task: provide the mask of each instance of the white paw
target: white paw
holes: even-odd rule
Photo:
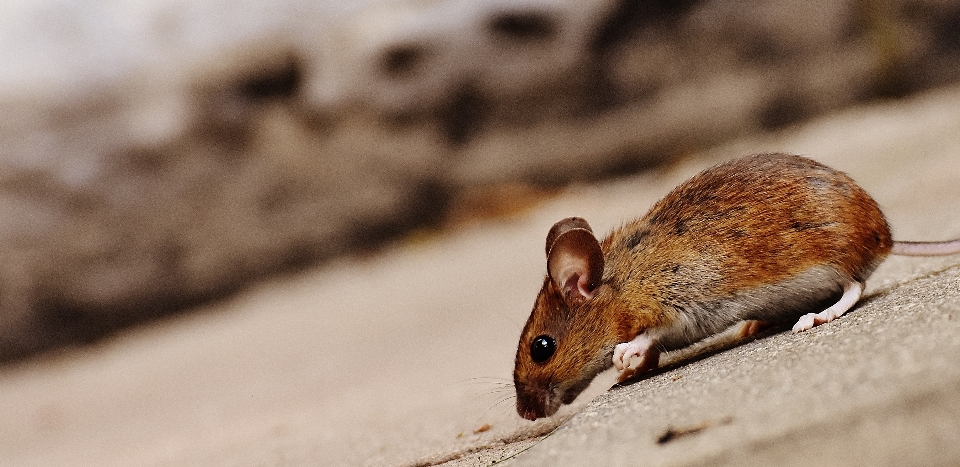
[[[653,341],[645,334],[641,333],[632,340],[628,342],[616,344],[613,355],[613,365],[619,370],[634,369],[644,362],[651,352],[651,348]],[[642,357],[637,364],[631,366],[631,359],[636,356]]]
[[[795,333],[808,330],[814,327],[834,320],[840,317],[848,310],[856,304],[860,297],[863,290],[863,284],[858,282],[851,282],[844,286],[844,292],[837,303],[819,313],[809,313],[801,317],[791,330]]]
[[[793,333],[797,333],[811,329],[815,326],[816,313],[809,313],[802,316],[793,327],[792,330]]]
[[[644,356],[648,347],[634,341],[630,342],[617,344],[614,350],[613,363],[616,368],[621,371],[629,367],[631,359],[635,356]]]
[[[792,329],[794,333],[805,331],[817,326],[827,323],[839,318],[840,314],[831,308],[818,313],[809,313],[801,317]]]
[[[621,372],[618,381],[622,383],[637,374],[642,374],[657,368],[659,360],[659,351],[654,344],[653,340],[643,333],[642,333],[629,342],[617,344],[614,349],[613,360],[614,366]],[[636,356],[641,357],[638,359],[632,359]]]

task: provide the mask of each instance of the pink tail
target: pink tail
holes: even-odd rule
[[[905,242],[895,241],[892,247],[891,254],[909,256],[938,256],[956,254],[960,254],[960,239],[940,242]]]

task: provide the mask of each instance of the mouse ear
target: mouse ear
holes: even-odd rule
[[[571,217],[557,222],[548,233],[546,246],[548,275],[562,292],[568,304],[592,298],[594,290],[599,284],[604,264],[601,248],[588,223],[583,218]]]

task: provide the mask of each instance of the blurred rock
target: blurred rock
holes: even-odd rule
[[[429,0],[337,2],[165,1],[95,4],[58,0],[0,4],[0,271],[0,359],[21,356],[49,346],[95,338],[115,328],[230,292],[255,277],[386,240],[408,229],[438,221],[457,194],[489,185],[522,182],[550,185],[634,171],[682,153],[744,133],[777,128],[866,99],[899,96],[955,80],[960,73],[960,3],[929,0],[712,1],[620,0]]]

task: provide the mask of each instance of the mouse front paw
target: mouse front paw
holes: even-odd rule
[[[622,382],[631,378],[635,375],[641,373],[657,368],[659,363],[659,351],[654,345],[654,341],[642,333],[630,341],[625,343],[617,344],[614,349],[613,360],[613,364],[621,373],[617,381]],[[641,357],[634,364],[633,357]]]

